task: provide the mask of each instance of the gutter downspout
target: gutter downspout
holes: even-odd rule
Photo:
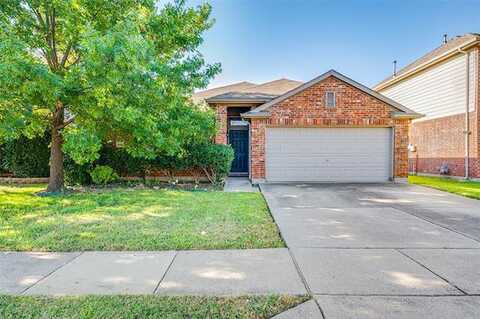
[[[469,112],[470,96],[470,52],[464,50],[460,48],[459,51],[465,55],[466,59],[466,98],[465,121],[465,132],[464,130],[465,138],[465,179],[469,179],[470,176],[469,171],[469,164],[470,150],[469,152],[470,144],[470,133],[471,135],[470,128]]]

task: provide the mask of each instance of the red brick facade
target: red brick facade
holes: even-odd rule
[[[448,175],[461,177],[465,176],[465,114],[457,114],[450,116],[427,120],[414,121],[411,126],[410,137],[411,143],[416,146],[416,152],[410,152],[409,157],[409,170],[413,173],[440,174],[440,167],[445,163],[448,167],[449,171]],[[475,68],[476,76],[475,82],[477,85],[475,92],[475,110],[469,114],[470,129],[469,142],[469,176],[475,178],[480,178],[480,112],[478,109],[480,103],[480,59],[477,49],[476,53],[478,66]]]
[[[416,152],[410,152],[409,157],[409,170],[413,173],[418,173],[439,174],[440,168],[443,164],[447,164],[450,176],[465,176],[465,114],[459,114],[435,119],[419,121],[412,123],[410,133],[410,142],[416,146]],[[469,114],[470,118],[470,144],[469,173],[471,177],[480,177],[479,143],[478,137],[479,135],[479,121],[478,112],[474,111]]]
[[[406,177],[408,173],[408,129],[410,120],[393,120],[391,114],[394,110],[391,106],[332,76],[269,108],[271,114],[270,118],[251,118],[251,170],[250,175],[252,180],[263,180],[265,176],[265,128],[270,127],[393,127],[395,131],[394,177]],[[326,91],[336,92],[336,108],[326,108],[324,101]]]

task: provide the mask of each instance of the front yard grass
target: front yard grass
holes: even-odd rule
[[[264,296],[242,297],[169,297],[147,296],[98,296],[49,298],[45,297],[9,296],[0,296],[0,317],[5,319],[38,318],[150,318],[264,318],[270,318],[275,315],[306,301],[309,297],[299,296]]]
[[[140,250],[231,249],[284,247],[277,228],[270,215],[262,195],[258,193],[228,193],[216,191],[185,191],[165,189],[136,189],[120,188],[45,197],[41,197],[35,194],[45,188],[43,184],[33,186],[0,186],[0,250],[15,251],[33,251]]]
[[[467,197],[476,199],[480,199],[480,182],[458,180],[454,179],[437,177],[413,176],[409,176],[408,181],[412,184],[417,184],[460,195]]]

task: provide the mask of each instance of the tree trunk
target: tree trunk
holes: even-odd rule
[[[51,138],[50,168],[50,172],[49,181],[47,189],[47,192],[60,192],[64,190],[64,169],[63,164],[64,158],[62,148],[63,142],[63,138],[59,130],[64,121],[64,115],[63,106],[58,102],[52,125]]]

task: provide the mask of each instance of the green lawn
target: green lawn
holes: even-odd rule
[[[44,185],[38,186],[0,186],[0,250],[29,251],[135,250],[204,249],[263,248],[280,247],[284,246],[261,193],[228,193],[216,191],[191,191],[117,188],[110,190],[43,197],[34,194],[44,189]]]
[[[416,184],[426,186],[437,189],[449,192],[476,199],[480,199],[480,182],[467,181],[445,178],[435,177],[413,176],[409,176],[408,181],[412,184]]]
[[[145,318],[239,318],[269,318],[279,313],[306,301],[309,297],[299,296],[265,296],[243,297],[175,297],[141,296],[97,296],[52,298],[42,297],[26,297],[0,296],[0,318],[4,319],[39,318]]]

